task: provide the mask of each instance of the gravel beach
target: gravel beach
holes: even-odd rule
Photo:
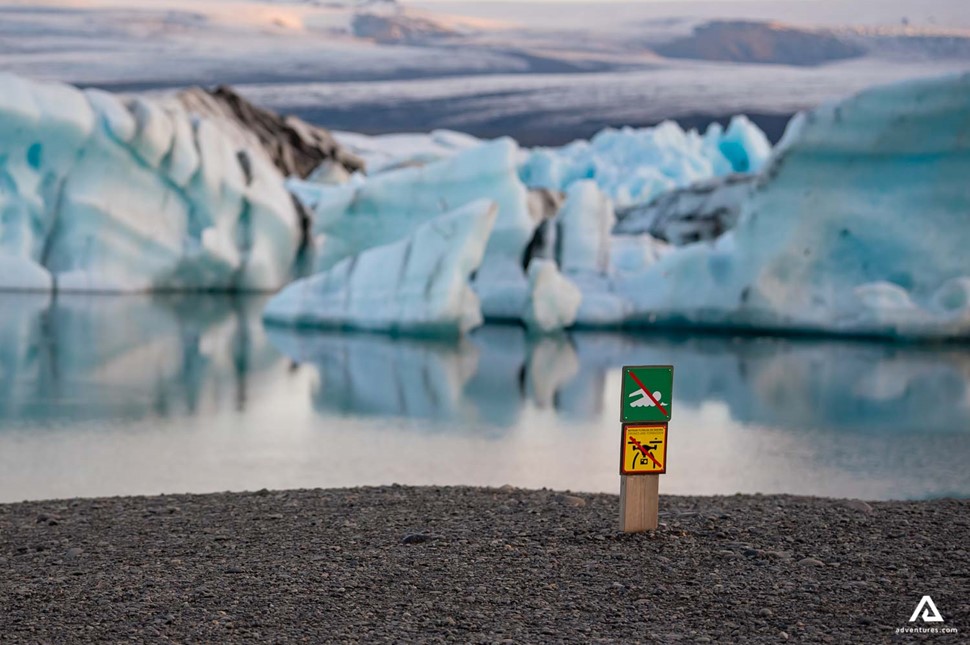
[[[910,642],[927,638],[944,643],[970,643],[970,500],[871,503],[785,496],[661,497],[661,528],[653,533],[626,535],[617,532],[617,496],[503,489],[395,487],[73,500],[0,504],[0,642],[60,643],[165,640],[177,642],[591,642],[776,643],[784,641],[842,643]],[[925,626],[908,620],[923,595],[931,595],[945,622],[924,625],[960,632],[931,635],[896,634],[896,629]]]

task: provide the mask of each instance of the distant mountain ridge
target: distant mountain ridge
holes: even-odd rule
[[[670,58],[684,58],[742,63],[783,64],[801,66],[817,65],[864,55],[867,50],[860,44],[841,37],[829,30],[805,29],[773,22],[735,21],[713,21],[698,26],[690,36],[653,47],[656,52]]]

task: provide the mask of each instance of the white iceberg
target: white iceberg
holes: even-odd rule
[[[567,192],[566,200],[556,217],[557,227],[557,256],[559,265],[565,273],[607,273],[610,267],[611,235],[615,222],[613,206],[609,198],[602,193],[593,181],[581,181],[572,185]]]
[[[580,180],[593,180],[620,208],[647,203],[664,192],[700,181],[737,172],[758,172],[770,156],[771,146],[763,132],[744,116],[735,116],[726,131],[718,124],[712,124],[703,136],[692,130],[686,132],[674,122],[665,122],[655,127],[612,129],[603,130],[589,141],[577,141],[560,148],[537,148],[531,152],[521,166],[520,175],[529,188],[565,190]]]
[[[522,319],[530,330],[540,333],[547,333],[559,331],[569,327],[574,323],[582,298],[580,290],[571,282],[561,274],[552,260],[535,259],[530,263],[528,271],[530,290],[528,303],[522,315]]]
[[[625,322],[706,325],[838,333],[913,336],[965,336],[970,334],[970,195],[970,141],[958,133],[970,131],[970,74],[909,82],[868,90],[841,102],[829,104],[794,119],[749,200],[744,202],[738,226],[712,244],[689,244],[641,271],[616,275],[611,290],[626,301]]]
[[[433,148],[419,135],[390,143],[360,138],[376,155],[384,144],[407,166],[351,177],[341,185],[282,179],[267,153],[234,125],[191,114],[175,100],[132,98],[0,75],[0,288],[79,291],[224,290],[275,290],[287,283],[304,238],[299,215],[287,187],[312,211],[309,252],[318,275],[291,287],[270,306],[272,315],[287,322],[423,332],[468,330],[483,318],[520,321],[540,332],[572,326],[687,325],[883,335],[970,336],[970,190],[970,142],[959,134],[970,128],[970,74],[876,88],[799,116],[773,153],[760,130],[740,117],[725,130],[712,126],[703,136],[668,123],[654,128],[603,131],[591,141],[525,153],[510,138],[482,142],[453,133],[436,133]],[[431,280],[435,293],[388,292],[380,266],[408,269],[407,281]],[[698,179],[709,182],[632,211],[625,207]],[[753,182],[712,181],[711,177],[761,170]],[[615,227],[614,205],[628,213]],[[659,229],[676,247],[651,237]],[[413,245],[421,260],[402,257]],[[462,241],[447,249],[448,235]]]
[[[497,207],[489,201],[480,200],[425,222],[405,239],[365,250],[318,274],[294,282],[270,300],[265,310],[265,318],[271,322],[303,327],[346,328],[424,335],[459,335],[481,324],[482,316],[478,299],[468,281],[481,264],[490,233],[497,218]]]
[[[480,199],[488,199],[496,204],[497,216],[487,244],[484,261],[474,280],[486,317],[518,319],[525,301],[528,286],[523,264],[523,256],[538,223],[529,208],[528,192],[517,176],[516,163],[518,148],[512,139],[498,139],[468,150],[454,157],[422,166],[388,171],[355,183],[337,186],[325,186],[290,179],[289,186],[314,213],[313,229],[317,271],[327,270],[342,260],[368,249],[408,237],[420,226],[441,214]]]
[[[194,119],[174,103],[137,98],[127,101],[98,90],[81,91],[63,84],[31,82],[10,74],[0,74],[0,213],[0,288],[76,291],[143,291],[165,289],[276,289],[286,283],[301,240],[296,210],[278,172],[261,150],[241,147],[216,119]]]

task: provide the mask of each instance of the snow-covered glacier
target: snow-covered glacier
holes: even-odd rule
[[[64,84],[32,82],[7,73],[0,76],[0,288],[116,292],[187,289],[274,290],[287,283],[301,239],[297,210],[277,170],[261,150],[246,145],[218,120],[192,117],[174,100],[126,99],[98,90],[82,91]]]

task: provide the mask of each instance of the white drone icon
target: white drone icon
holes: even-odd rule
[[[662,395],[660,391],[653,391],[653,400],[647,396],[647,393],[641,388],[629,394],[629,397],[639,396],[639,398],[630,403],[631,407],[656,407],[654,401],[655,400],[661,405],[665,405],[661,400]]]

